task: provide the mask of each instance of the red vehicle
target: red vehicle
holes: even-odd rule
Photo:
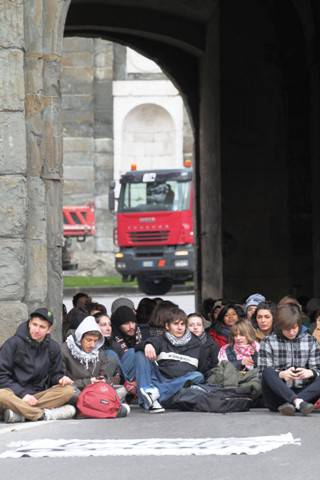
[[[121,176],[120,183],[121,187],[116,218],[117,224],[115,238],[120,251],[115,255],[115,268],[125,278],[137,278],[140,289],[148,295],[161,295],[169,291],[173,283],[182,283],[193,278],[194,265],[193,254],[194,235],[192,217],[192,172],[187,169],[174,169],[170,170],[130,171]]]
[[[86,237],[89,236],[95,235],[96,229],[94,210],[94,207],[90,204],[86,205],[76,206],[64,206],[63,209],[64,234],[65,240],[62,253],[63,270],[69,270],[76,269],[77,265],[71,263],[71,254],[69,250],[72,238],[76,238],[79,241],[85,241]]]

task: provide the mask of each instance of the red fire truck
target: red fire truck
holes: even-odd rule
[[[76,238],[79,241],[85,241],[86,237],[89,236],[95,235],[96,229],[94,210],[93,204],[89,203],[87,205],[75,206],[64,206],[63,209],[64,235],[65,240],[62,252],[62,256],[63,270],[72,270],[77,268],[77,265],[72,263],[70,250],[72,238]]]
[[[192,215],[192,172],[188,169],[170,169],[166,170],[130,171],[121,176],[120,183],[120,192],[116,217],[115,239],[119,249],[115,256],[115,267],[124,279],[136,277],[141,290],[149,295],[161,295],[169,291],[173,284],[182,283],[193,278],[194,264],[193,252],[194,238]],[[114,205],[114,190],[111,190],[110,203]]]

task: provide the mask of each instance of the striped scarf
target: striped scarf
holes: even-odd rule
[[[188,329],[185,334],[181,337],[176,337],[168,332],[165,332],[165,336],[172,345],[177,346],[182,346],[187,344],[191,340],[192,336],[191,332]]]

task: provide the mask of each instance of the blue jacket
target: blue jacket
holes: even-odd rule
[[[44,390],[58,383],[60,378],[64,376],[61,352],[59,344],[52,339],[49,334],[42,342],[33,341],[29,335],[28,322],[25,322],[18,327],[16,334],[8,339],[2,346],[0,350],[0,388],[9,388],[18,396],[22,398],[27,394],[33,394]]]

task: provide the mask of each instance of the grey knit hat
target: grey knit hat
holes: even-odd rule
[[[135,307],[134,304],[129,298],[125,297],[120,297],[113,301],[113,302],[111,306],[111,314],[112,314],[121,306],[126,306],[130,308],[134,311],[135,311]]]

